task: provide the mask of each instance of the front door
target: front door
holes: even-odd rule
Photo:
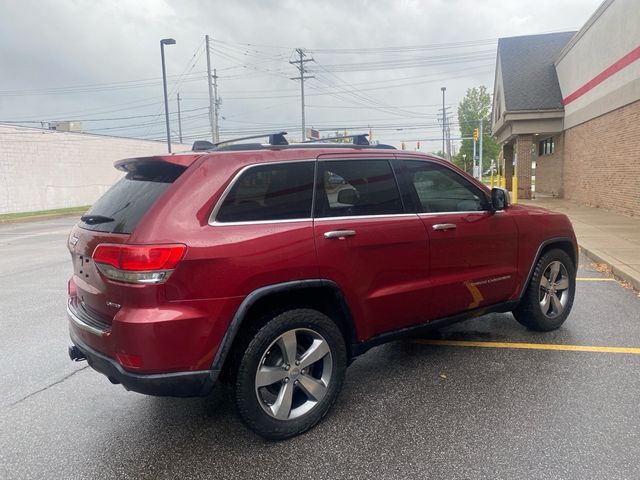
[[[422,222],[415,213],[406,214],[389,158],[369,156],[365,158],[353,157],[349,159],[319,156],[315,203],[314,230],[320,277],[335,281],[344,293],[357,323],[360,340],[387,331],[394,330],[425,321],[429,303],[428,294],[428,237]]]
[[[417,205],[417,210],[429,236],[429,256],[430,268],[429,277],[432,284],[430,318],[440,318],[506,301],[516,289],[517,241],[516,223],[507,211],[492,212],[489,206],[489,197],[481,188],[453,169],[435,162],[419,160],[400,160],[399,165],[404,187],[408,188]]]

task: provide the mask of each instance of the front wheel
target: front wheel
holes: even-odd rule
[[[343,336],[334,322],[322,313],[308,309],[296,309],[282,313],[266,323],[250,341],[241,358],[236,379],[235,393],[238,410],[244,422],[258,434],[268,439],[281,440],[300,434],[312,427],[328,412],[337,397],[344,378],[346,367],[346,349]]]
[[[531,280],[518,306],[513,312],[517,321],[530,329],[540,331],[550,331],[558,328],[564,323],[570,312],[574,301],[575,291],[576,268],[567,253],[559,249],[553,249],[541,256],[537,263]]]

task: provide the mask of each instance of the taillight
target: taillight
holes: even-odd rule
[[[93,252],[93,259],[102,274],[111,279],[131,283],[160,283],[165,282],[184,255],[187,246],[180,244],[143,245],[110,244],[99,244]]]

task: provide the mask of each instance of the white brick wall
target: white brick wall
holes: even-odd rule
[[[166,153],[166,143],[89,134],[53,131],[4,125],[0,125],[0,214],[72,207],[92,204],[123,174],[113,167],[114,161],[126,158]],[[189,145],[173,145],[174,151],[190,150]]]

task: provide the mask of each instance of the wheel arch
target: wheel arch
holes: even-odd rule
[[[569,237],[556,237],[543,241],[539,246],[532,260],[526,280],[523,284],[519,297],[521,300],[531,281],[538,260],[547,252],[556,248],[563,250],[572,260],[577,271],[578,266],[579,254],[575,242]]]
[[[323,313],[332,319],[343,333],[349,361],[352,357],[351,345],[355,343],[357,333],[350,309],[340,288],[335,282],[325,279],[305,279],[266,286],[256,289],[245,298],[237,310],[222,340],[212,364],[211,370],[222,370],[229,356],[242,337],[241,333],[252,328],[259,328],[261,320],[268,314],[276,313],[295,308],[313,308]]]

